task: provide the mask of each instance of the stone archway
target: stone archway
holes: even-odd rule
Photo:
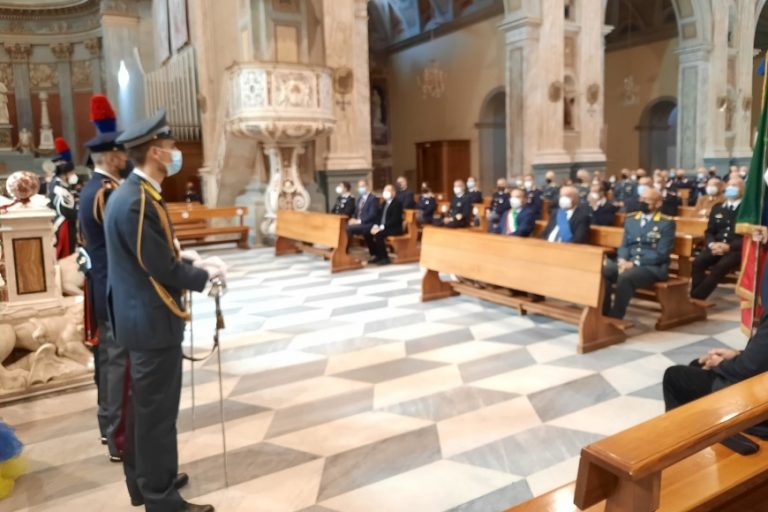
[[[483,190],[494,190],[497,178],[507,178],[506,109],[506,92],[504,87],[498,87],[489,92],[483,101],[476,127],[479,131],[479,176],[480,184]]]
[[[639,142],[639,155],[640,167],[650,171],[657,169],[668,169],[675,166],[677,139],[676,127],[677,121],[677,100],[673,97],[660,97],[650,102],[643,111],[638,128]]]

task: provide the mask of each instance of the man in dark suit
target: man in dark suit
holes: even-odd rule
[[[331,213],[339,215],[343,215],[351,218],[355,212],[355,198],[351,196],[350,190],[351,186],[349,182],[343,181],[336,187],[337,198],[333,207]]]
[[[161,110],[155,116],[129,127],[115,142],[125,146],[136,166],[130,176],[110,197],[104,220],[108,259],[107,306],[115,340],[129,352],[130,393],[126,409],[123,465],[129,494],[134,506],[145,505],[147,511],[213,512],[213,506],[191,504],[183,500],[177,490],[189,480],[185,475],[178,475],[177,432],[176,427],[182,380],[182,344],[186,321],[190,318],[187,304],[181,302],[185,290],[203,291],[210,279],[224,278],[225,266],[218,258],[199,259],[193,264],[184,260],[175,244],[172,224],[160,192],[163,180],[181,171],[182,157],[165,119],[165,111]]]
[[[470,204],[479,204],[483,203],[483,196],[480,190],[476,179],[470,176],[467,180],[466,185],[467,191],[466,193],[469,200]]]
[[[434,219],[434,215],[437,207],[437,202],[428,183],[424,182],[421,187],[421,193],[417,207],[417,222],[419,225],[432,224]]]
[[[365,239],[372,257],[368,262],[380,265],[385,265],[391,263],[386,248],[386,237],[402,235],[403,231],[403,208],[401,204],[395,197],[395,191],[393,185],[387,185],[384,189],[382,194],[385,201],[381,207],[378,218],[378,223],[373,226],[369,232],[365,234]]]
[[[515,189],[510,193],[509,207],[502,216],[499,223],[496,228],[491,231],[495,233],[509,236],[528,237],[533,233],[536,223],[536,216],[534,208],[528,202],[525,190],[519,189]]]
[[[379,205],[379,199],[369,191],[367,180],[361,179],[358,183],[358,192],[359,196],[356,205],[354,216],[348,221],[347,231],[350,236],[355,235],[364,235],[369,232],[376,221]]]
[[[542,200],[550,202],[550,206],[553,206],[559,197],[559,192],[560,188],[556,181],[556,173],[552,170],[548,170],[545,174],[545,185],[542,192]]]
[[[705,237],[706,246],[693,261],[691,297],[695,299],[704,300],[715,290],[721,280],[730,273],[739,269],[741,262],[741,252],[743,236],[736,233],[736,221],[745,183],[739,176],[731,178],[725,191],[725,203],[717,204],[711,210]]]
[[[559,206],[551,211],[548,225],[540,238],[553,242],[580,243],[588,243],[589,238],[590,216],[589,207],[580,203],[579,192],[575,187],[565,186],[560,189]]]
[[[591,212],[592,220],[591,225],[609,226],[613,227],[618,207],[607,201],[604,189],[600,183],[593,183],[588,198],[588,202]]]
[[[661,195],[662,199],[662,204],[660,210],[662,214],[672,217],[677,216],[679,211],[679,207],[682,206],[682,201],[677,192],[667,181],[663,172],[654,180],[654,186]]]
[[[543,200],[542,196],[543,192],[537,187],[536,182],[533,175],[524,175],[524,180],[523,182],[528,200],[528,205],[530,205],[534,212],[536,219],[541,219],[543,208]]]
[[[626,218],[622,243],[618,251],[618,261],[606,260],[603,272],[607,282],[603,306],[603,314],[614,318],[623,319],[630,301],[637,289],[651,287],[655,282],[667,280],[670,256],[675,240],[675,221],[659,212],[662,202],[661,194],[656,189],[646,189],[640,195],[641,207],[639,212]],[[611,302],[612,295],[611,286],[616,283],[615,296]]]
[[[114,437],[120,423],[125,371],[128,351],[115,341],[107,312],[107,263],[106,242],[103,223],[106,204],[110,197],[127,175],[128,166],[126,149],[115,141],[121,132],[117,131],[116,120],[113,114],[103,115],[97,119],[97,113],[113,112],[105,96],[98,95],[91,98],[91,116],[97,129],[97,135],[85,144],[94,165],[93,175],[85,184],[80,195],[80,207],[78,217],[83,249],[87,252],[91,265],[87,275],[87,308],[95,318],[99,344],[93,349],[96,372],[98,408],[97,414],[102,443],[108,446],[109,457],[112,462],[120,462],[122,458]]]
[[[407,179],[403,176],[399,176],[396,181],[396,193],[395,198],[401,205],[403,209],[416,209],[416,204],[413,193],[408,188],[408,184]]]
[[[450,209],[446,217],[434,219],[433,223],[438,226],[442,226],[452,228],[458,228],[469,227],[472,213],[472,204],[469,199],[464,182],[461,180],[454,181],[454,195],[451,201]]]

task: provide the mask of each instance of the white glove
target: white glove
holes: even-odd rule
[[[208,258],[196,260],[193,264],[196,267],[207,271],[209,276],[209,281],[218,278],[225,282],[226,277],[227,265],[220,257],[213,256]]]
[[[180,250],[179,254],[182,259],[194,264],[197,261],[201,260],[202,258],[197,251],[193,250]]]

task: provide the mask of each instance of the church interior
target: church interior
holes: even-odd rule
[[[763,316],[763,297],[768,297],[768,209],[768,104],[766,100],[767,0],[0,0],[0,511],[147,511],[400,512],[765,510],[768,453],[768,315]],[[133,266],[158,292],[134,298],[136,311],[183,310],[179,404],[171,408],[173,443],[163,445],[179,459],[171,475],[182,498],[211,508],[162,508],[144,486],[138,503],[130,488],[132,424],[141,415],[137,355],[115,371],[108,348],[134,344],[121,334],[112,291],[135,284],[113,282],[117,226],[134,222],[118,215],[122,191],[135,182],[156,197],[157,211],[141,209]],[[164,225],[173,265],[208,272],[205,292],[167,282],[143,258],[144,223],[156,218]],[[104,431],[101,413],[115,398],[116,423]],[[168,326],[136,313],[133,318],[161,335]],[[110,376],[120,373],[119,390],[105,391]],[[156,157],[163,183],[151,179]],[[167,146],[174,156],[149,157]],[[99,247],[87,225],[98,227]]]

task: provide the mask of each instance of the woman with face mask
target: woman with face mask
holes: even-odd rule
[[[705,194],[698,197],[695,205],[696,211],[699,215],[708,217],[713,207],[724,202],[725,198],[722,193],[722,183],[720,179],[715,177],[708,180],[705,189]]]
[[[78,201],[75,187],[79,182],[72,160],[71,152],[67,143],[63,138],[59,137],[54,140],[58,157],[54,162],[55,168],[54,177],[49,187],[48,196],[50,201],[49,205],[57,213],[54,222],[54,226],[56,237],[56,253],[57,259],[65,258],[75,252],[76,240],[76,228],[78,212]]]
[[[344,215],[351,218],[355,212],[356,203],[355,198],[351,196],[351,185],[347,182],[343,180],[336,188],[337,199],[331,211],[331,213],[339,215]]]

